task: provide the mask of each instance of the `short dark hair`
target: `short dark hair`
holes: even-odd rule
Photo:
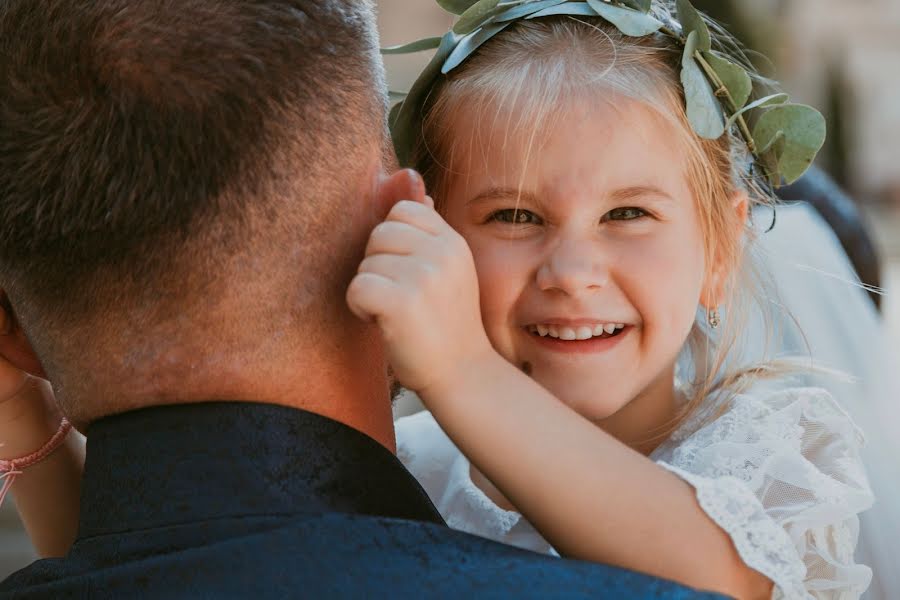
[[[377,41],[371,2],[359,0],[3,0],[0,9],[0,287],[15,288],[32,300],[52,306],[70,302],[77,287],[99,270],[136,273],[148,278],[164,275],[179,251],[177,240],[194,239],[213,227],[221,244],[250,211],[273,211],[264,204],[272,188],[285,185],[286,153],[304,160],[291,185],[303,191],[295,209],[311,216],[328,213],[327,194],[321,194],[325,169],[351,160],[361,145],[382,135],[384,102],[376,88],[381,79],[375,64]]]

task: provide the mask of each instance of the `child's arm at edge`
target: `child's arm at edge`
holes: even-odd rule
[[[71,431],[66,437],[64,443],[44,460],[24,470],[16,478],[11,488],[19,514],[35,549],[41,557],[56,557],[65,555],[74,541],[77,533],[80,502],[80,489],[84,460],[84,440],[77,432]],[[20,381],[11,395],[0,398],[0,459],[8,460],[25,456],[37,450],[49,441],[59,428],[62,418],[56,407],[48,382],[27,376],[6,363],[0,366],[0,380],[7,382]]]

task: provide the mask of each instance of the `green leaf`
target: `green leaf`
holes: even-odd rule
[[[584,16],[599,17],[598,13],[591,8],[586,2],[566,2],[562,4],[545,9],[530,15],[526,19],[533,19],[547,16],[562,15]]]
[[[785,135],[783,130],[778,130],[772,138],[767,143],[765,147],[758,149],[759,154],[764,154],[768,153],[772,150],[776,159],[780,159],[784,152],[785,148]]]
[[[622,3],[644,13],[648,13],[651,8],[652,0],[621,0]]]
[[[697,42],[697,49],[703,52],[710,52],[711,48],[711,39],[708,27],[702,16],[696,8],[691,4],[689,0],[676,0],[677,17],[681,24],[683,29],[683,35],[687,38],[691,32],[696,32],[698,37]]]
[[[487,25],[463,38],[455,48],[442,67],[441,72],[445,75],[458,66],[472,54],[479,47],[495,35],[513,23],[511,22],[495,23]]]
[[[705,75],[693,56],[697,50],[698,34],[693,30],[688,36],[682,61],[681,78],[685,93],[687,117],[695,133],[705,139],[718,139],[725,131],[725,120],[722,107]]]
[[[430,37],[406,44],[381,48],[381,54],[386,55],[403,54],[412,53],[435,49],[439,47],[441,41],[441,37]]]
[[[483,25],[492,16],[496,13],[500,0],[478,0],[467,10],[462,15],[453,28],[453,32],[459,35],[467,35]]]
[[[398,109],[391,128],[393,142],[401,166],[410,166],[411,152],[419,134],[422,107],[436,79],[440,74],[441,68],[460,39],[451,31],[444,36],[439,47],[429,63],[414,83],[407,96]]]
[[[778,149],[779,136],[783,137],[783,148],[777,159],[779,173],[789,185],[799,179],[812,163],[826,138],[826,123],[824,117],[812,107],[796,104],[785,104],[767,110],[759,119],[754,128],[753,138],[758,148]]]
[[[544,0],[535,2],[528,2],[511,8],[501,13],[494,18],[494,22],[505,22],[528,17],[533,14],[540,11],[566,2],[566,0]]]
[[[618,28],[623,34],[634,37],[640,37],[648,35],[657,31],[663,26],[662,22],[649,15],[639,11],[619,7],[600,0],[587,0],[589,6],[603,18]]]
[[[437,0],[437,3],[446,11],[456,15],[461,15],[473,5],[477,0]]]
[[[782,180],[781,169],[779,163],[784,155],[786,147],[786,138],[780,130],[777,135],[772,139],[766,151],[759,154],[758,162],[762,165],[765,170],[765,174],[768,180],[773,186],[777,187],[782,184]]]
[[[730,61],[720,57],[712,53],[704,53],[703,56],[724,84],[735,104],[735,110],[739,110],[745,105],[751,94],[752,90],[752,82],[750,77],[746,71],[740,66]]]
[[[789,100],[789,95],[785,93],[777,93],[760,99],[753,102],[742,108],[728,119],[727,126],[730,127],[735,123],[740,116],[754,109],[784,103]]]

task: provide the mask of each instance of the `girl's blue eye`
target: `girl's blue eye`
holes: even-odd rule
[[[503,209],[492,213],[489,220],[503,223],[519,225],[534,225],[541,224],[540,218],[532,212],[521,209]]]
[[[634,207],[624,207],[611,210],[603,218],[604,221],[629,221],[648,216],[648,213],[642,209]]]

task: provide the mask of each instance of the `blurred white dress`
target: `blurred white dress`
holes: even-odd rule
[[[731,537],[744,562],[776,583],[773,598],[859,598],[872,579],[871,564],[879,571],[867,598],[899,597],[895,570],[883,568],[895,558],[897,504],[900,496],[888,495],[887,507],[875,523],[869,516],[873,498],[862,462],[877,469],[876,493],[894,494],[897,454],[878,454],[896,443],[885,439],[877,420],[887,418],[898,399],[889,383],[894,372],[884,364],[889,354],[877,315],[865,292],[846,283],[855,278],[844,253],[828,228],[810,208],[798,206],[780,209],[778,227],[761,239],[762,259],[779,294],[770,301],[787,306],[794,319],[783,313],[779,336],[766,336],[763,321],[746,328],[745,346],[751,349],[741,360],[752,361],[757,356],[811,355],[820,363],[854,375],[864,381],[854,384],[828,377],[809,376],[803,385],[786,387],[775,382],[760,384],[734,399],[725,412],[711,421],[707,418],[720,408],[715,394],[650,457],[695,487],[699,504]],[[499,508],[472,482],[469,463],[426,411],[397,421],[398,456],[419,480],[451,527],[531,550],[553,554],[553,549],[520,514]],[[862,450],[864,437],[847,412],[872,431],[877,444],[868,451]],[[863,539],[855,556],[862,512]],[[806,340],[797,332],[796,323],[806,332]],[[825,277],[816,269],[832,273],[836,278]]]
[[[830,227],[806,203],[779,209],[777,224],[773,231],[760,237],[758,261],[771,276],[770,299],[776,308],[782,307],[780,329],[783,335],[769,341],[768,351],[783,355],[809,356],[818,363],[850,375],[854,381],[819,375],[807,375],[803,383],[828,389],[864,432],[866,440],[862,455],[876,501],[874,507],[861,515],[861,529],[857,560],[873,568],[874,577],[865,598],[873,600],[891,600],[900,598],[900,355],[892,345],[877,309],[861,286],[851,264]],[[757,352],[763,352],[763,325],[749,327],[749,342],[757,343]]]

